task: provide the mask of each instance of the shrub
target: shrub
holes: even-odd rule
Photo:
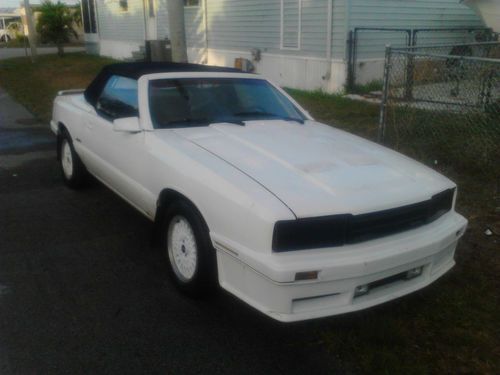
[[[55,44],[57,48],[59,57],[64,54],[63,44],[69,42],[71,35],[77,36],[76,32],[73,28],[74,16],[70,8],[59,1],[56,4],[48,0],[43,2],[40,8],[40,16],[37,25],[37,30],[40,34],[43,42],[51,42]]]

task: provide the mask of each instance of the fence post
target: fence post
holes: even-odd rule
[[[387,103],[389,95],[390,67],[391,69],[391,46],[386,44],[385,55],[384,71],[383,86],[383,90],[380,111],[379,123],[378,134],[378,142],[383,143],[385,139],[385,134],[387,115]]]
[[[353,69],[354,61],[353,51],[354,47],[353,46],[354,40],[353,36],[353,32],[352,30],[348,32],[347,45],[347,55],[348,53],[347,59],[348,63],[347,70],[347,90],[348,92],[352,92],[354,85],[354,76],[353,78],[354,73]]]
[[[494,82],[494,71],[492,68],[488,73],[481,93],[482,99],[483,108],[484,112],[488,112],[490,108],[491,101],[492,95],[492,90]]]
[[[405,95],[405,99],[410,100],[414,99],[413,98],[414,74],[415,64],[415,60],[413,55],[409,54],[407,56],[406,74]],[[418,30],[412,30],[410,40],[410,47],[416,47],[417,35]],[[414,51],[414,49],[410,49],[410,51]]]

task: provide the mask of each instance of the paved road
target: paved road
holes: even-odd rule
[[[24,48],[0,48],[0,60],[5,59],[16,57],[22,57],[27,55]],[[57,49],[54,47],[42,47],[37,49],[37,53],[41,55],[44,54],[53,54],[57,53]],[[69,53],[74,52],[80,52],[86,49],[83,47],[65,47],[64,50]],[[28,48],[28,55],[30,52]]]
[[[97,182],[83,191],[77,192],[66,189],[61,182],[54,150],[54,140],[44,124],[36,124],[28,113],[0,90],[0,374],[183,374],[206,373],[249,374],[311,374],[332,373],[339,369],[336,355],[325,350],[320,342],[321,332],[332,326],[332,319],[289,325],[282,325],[267,318],[222,291],[209,300],[191,300],[179,294],[169,281],[165,271],[166,263],[162,254],[151,246],[152,224]]]

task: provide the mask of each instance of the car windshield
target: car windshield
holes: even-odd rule
[[[182,79],[167,79],[151,80],[149,88],[149,102],[151,117],[155,128],[203,126],[213,123],[227,122],[243,126],[247,120],[280,119],[303,123],[305,117],[288,98],[268,82],[260,79],[242,78],[184,78]]]

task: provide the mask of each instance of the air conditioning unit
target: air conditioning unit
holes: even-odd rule
[[[172,57],[171,46],[170,40],[165,39],[163,40],[146,40],[145,57],[146,61],[153,62],[161,62],[172,61]]]

